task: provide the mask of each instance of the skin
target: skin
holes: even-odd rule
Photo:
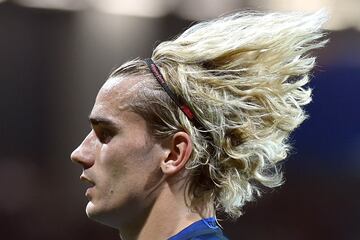
[[[89,218],[104,224],[118,229],[122,239],[166,239],[174,235],[192,223],[204,217],[212,216],[212,212],[205,212],[199,213],[190,211],[185,202],[185,181],[188,172],[184,167],[190,156],[192,148],[191,137],[185,132],[179,132],[166,139],[156,141],[149,133],[146,120],[130,110],[128,103],[136,91],[141,91],[141,81],[151,81],[141,77],[118,77],[109,79],[100,90],[90,115],[92,129],[79,146],[71,155],[72,161],[81,164],[83,171],[80,179],[89,183],[90,187],[85,193],[89,201],[86,207],[86,212]]]

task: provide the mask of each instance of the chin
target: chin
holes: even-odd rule
[[[92,219],[95,214],[96,216],[95,212],[96,212],[95,210],[96,208],[94,204],[90,201],[89,201],[86,207],[86,214],[88,217]]]
[[[111,216],[115,214],[111,214],[98,206],[94,205],[90,200],[86,207],[86,214],[88,217],[90,219],[97,222],[110,227],[118,229],[119,228],[119,224],[117,224],[118,220],[117,217],[113,216]]]
[[[89,219],[99,222],[100,222],[101,216],[102,215],[104,214],[102,212],[100,208],[95,205],[91,202],[89,202],[86,207],[86,215],[87,215]]]

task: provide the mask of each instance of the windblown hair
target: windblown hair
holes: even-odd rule
[[[307,85],[316,58],[310,55],[309,51],[324,46],[327,41],[323,39],[324,33],[321,28],[327,17],[323,10],[313,14],[297,13],[282,13],[240,12],[208,21],[198,23],[173,40],[160,43],[153,52],[152,59],[156,63],[172,91],[186,101],[204,127],[205,131],[194,126],[174,103],[155,80],[143,60],[137,59],[124,64],[113,72],[110,77],[142,75],[153,81],[147,80],[130,106],[147,120],[153,135],[161,139],[180,131],[186,131],[192,138],[193,150],[186,167],[189,171],[188,192],[191,197],[190,205],[194,210],[200,205],[212,203],[217,211],[222,211],[234,219],[240,216],[245,203],[260,195],[264,187],[272,188],[283,184],[283,177],[280,162],[286,158],[290,149],[289,134],[308,117],[302,107],[311,101],[311,90]]]

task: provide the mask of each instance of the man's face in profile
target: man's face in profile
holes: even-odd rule
[[[160,144],[149,135],[146,122],[141,116],[131,111],[128,104],[133,93],[138,90],[139,77],[119,77],[109,79],[100,90],[90,116],[92,129],[77,149],[71,155],[72,160],[82,165],[83,169],[81,179],[91,184],[85,193],[89,201],[86,207],[86,213],[90,218],[116,228],[121,223],[125,223],[140,214],[144,214],[144,210],[152,204],[156,196],[155,187],[160,181],[162,174],[159,164],[166,154]]]

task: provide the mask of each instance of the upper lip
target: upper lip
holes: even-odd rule
[[[91,179],[87,177],[83,174],[80,176],[80,180],[91,184],[93,187],[95,184]]]

